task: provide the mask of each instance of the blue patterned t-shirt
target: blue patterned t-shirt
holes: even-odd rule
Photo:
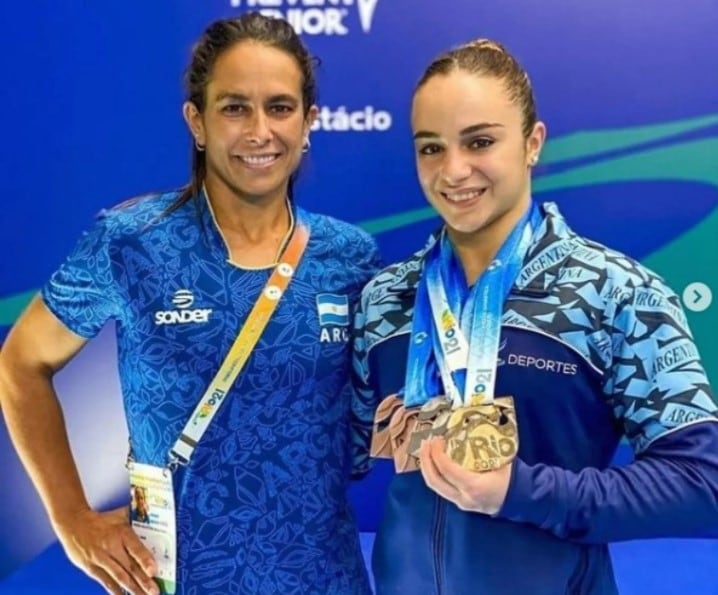
[[[354,226],[294,207],[292,213],[310,229],[310,240],[295,275],[247,363],[195,451],[188,466],[179,468],[174,477],[177,507],[179,593],[185,595],[236,594],[366,594],[369,590],[355,523],[345,495],[353,458],[363,457],[352,446],[351,395],[347,387],[351,352],[349,322],[361,290],[380,264],[374,240]],[[165,211],[179,195],[172,193],[147,197],[103,213],[41,292],[45,304],[72,332],[90,339],[111,319],[116,325],[120,379],[133,456],[140,463],[166,465],[168,452],[223,360],[271,272],[271,268],[247,269],[232,264],[205,197],[165,215]]]

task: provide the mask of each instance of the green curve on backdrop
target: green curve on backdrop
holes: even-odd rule
[[[8,297],[0,299],[0,326],[9,326],[14,322],[21,312],[30,301],[33,295],[37,292],[33,291],[12,295]]]
[[[711,115],[648,126],[635,127],[628,129],[605,129],[593,131],[579,131],[565,135],[547,143],[546,147],[541,156],[541,162],[546,163],[556,163],[599,155],[607,152],[626,149],[692,132],[718,124],[718,114]]]
[[[718,169],[709,157],[718,154],[718,137],[697,139],[639,151],[641,145],[692,132],[718,124],[718,113],[702,117],[655,125],[613,130],[589,131],[573,133],[549,142],[542,156],[543,163],[555,163],[589,156],[593,157],[613,151],[634,148],[637,152],[575,167],[560,173],[536,177],[533,191],[537,194],[547,191],[619,182],[666,181],[688,181],[707,184],[718,188]],[[705,277],[718,269],[718,210],[714,212],[697,225],[644,259],[645,264],[658,272],[678,291],[692,281],[702,281],[717,288],[715,297],[718,301],[718,285]],[[718,328],[718,306],[699,313],[687,312],[710,377],[718,378],[718,342],[713,340],[711,329]],[[370,233],[378,234],[435,217],[435,212],[430,206],[382,218],[364,221],[359,224]],[[36,292],[28,291],[0,299],[0,326],[11,325]],[[676,196],[676,208],[680,209],[681,197]],[[638,197],[647,201],[651,197]]]

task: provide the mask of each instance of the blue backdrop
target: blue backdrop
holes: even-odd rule
[[[399,259],[419,245],[438,222],[424,201],[415,179],[408,113],[412,88],[428,61],[445,48],[478,36],[498,38],[514,52],[532,76],[540,115],[549,127],[549,144],[536,171],[535,192],[538,199],[557,201],[575,229],[638,258],[661,273],[683,297],[710,376],[718,378],[718,343],[712,336],[718,317],[709,295],[717,286],[718,112],[718,1],[692,0],[689,9],[679,0],[396,0],[201,0],[88,2],[84,1],[1,2],[0,100],[5,134],[0,150],[3,198],[0,236],[0,341],[21,310],[100,209],[142,192],[177,187],[188,179],[189,140],[181,116],[181,78],[193,42],[210,20],[255,8],[290,19],[322,62],[319,72],[321,116],[298,185],[297,200],[305,207],[359,223],[377,235],[387,260]],[[127,439],[114,367],[113,329],[107,329],[59,375],[58,382],[72,441],[89,494],[98,507],[118,502],[126,491],[123,461]],[[0,428],[0,460],[4,482],[0,520],[0,577],[34,556],[53,539],[42,509],[10,446],[4,426]],[[363,530],[375,527],[387,467],[382,467],[352,491]]]

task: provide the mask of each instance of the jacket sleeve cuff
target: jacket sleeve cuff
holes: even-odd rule
[[[543,466],[532,467],[517,458],[513,463],[511,476],[506,498],[503,505],[496,516],[510,521],[529,523],[541,527],[546,527],[552,525],[551,518],[553,513],[555,497],[552,493],[556,483],[556,478],[551,477],[549,470]]]

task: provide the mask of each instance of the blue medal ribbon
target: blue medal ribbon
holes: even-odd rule
[[[454,407],[489,403],[493,402],[503,305],[519,273],[533,234],[541,219],[539,209],[532,203],[501,246],[494,260],[470,289],[467,285],[462,267],[444,230],[426,255],[424,273],[417,288],[404,391],[405,407],[421,406],[434,396],[444,394]]]

